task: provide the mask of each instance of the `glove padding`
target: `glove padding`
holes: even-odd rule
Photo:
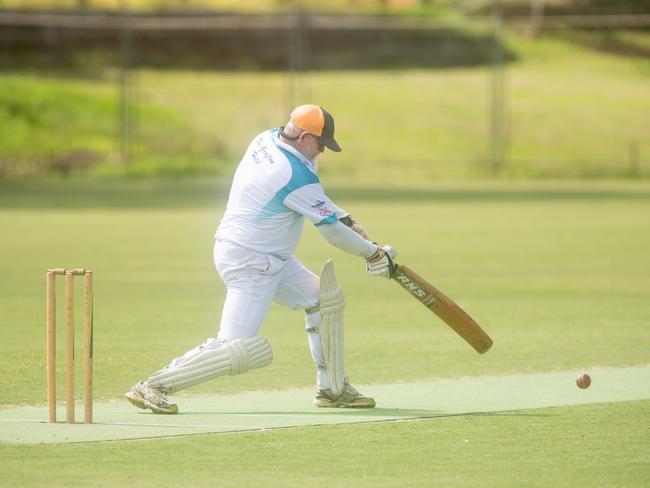
[[[387,245],[382,248],[378,248],[376,252],[366,260],[366,270],[369,275],[374,276],[382,277],[390,279],[392,274],[394,264],[393,260],[397,255],[397,251],[389,245]]]

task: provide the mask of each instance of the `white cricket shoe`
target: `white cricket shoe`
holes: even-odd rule
[[[149,385],[146,382],[142,381],[132,386],[124,396],[130,403],[139,408],[144,409],[149,409],[158,414],[174,414],[178,413],[178,409],[177,405],[169,402],[165,393],[156,387]]]
[[[346,380],[343,390],[340,395],[335,396],[330,389],[322,390],[318,390],[315,398],[313,402],[315,406],[322,407],[358,408],[374,408],[376,404],[374,398],[368,397],[363,395],[357,390]]]

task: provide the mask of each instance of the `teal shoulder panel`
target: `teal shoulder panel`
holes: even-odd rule
[[[292,172],[292,177],[285,187],[289,190],[287,194],[297,189],[310,184],[319,183],[319,179],[317,175],[307,167],[304,163],[299,160],[299,158],[284,148],[278,147],[286,157],[291,166]]]
[[[291,212],[292,210],[285,206],[283,202],[288,195],[294,191],[305,186],[319,182],[318,176],[314,173],[292,153],[280,147],[278,147],[286,157],[291,167],[291,177],[285,186],[280,189],[258,214],[258,218],[262,219],[269,218],[280,213]]]

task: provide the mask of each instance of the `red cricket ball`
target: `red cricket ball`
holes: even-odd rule
[[[591,384],[591,380],[590,376],[586,373],[583,373],[576,378],[576,383],[579,388],[584,389],[588,388]]]

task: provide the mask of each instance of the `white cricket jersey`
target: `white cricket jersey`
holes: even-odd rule
[[[242,247],[263,253],[276,255],[286,259],[294,253],[301,235],[305,216],[316,226],[332,224],[348,214],[336,207],[326,195],[316,174],[315,164],[291,146],[279,140],[277,128],[263,132],[252,141],[236,170],[225,213],[216,232],[216,239],[232,242]]]

